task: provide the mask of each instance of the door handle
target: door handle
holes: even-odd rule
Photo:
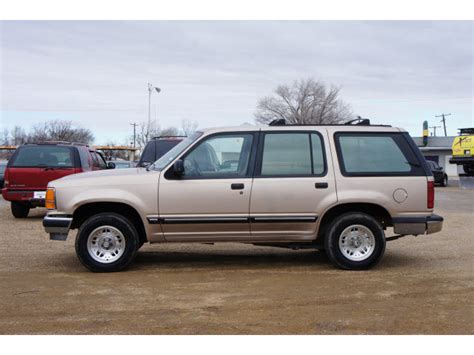
[[[318,189],[328,188],[328,183],[326,182],[321,182],[319,183],[315,183],[315,188]]]
[[[244,189],[244,184],[242,183],[232,183],[231,185],[231,189],[234,190],[240,190]]]

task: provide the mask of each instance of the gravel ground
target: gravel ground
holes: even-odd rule
[[[430,236],[408,237],[388,243],[384,259],[374,270],[360,272],[351,272],[334,269],[323,252],[303,251],[248,246],[234,243],[210,245],[195,244],[147,245],[141,249],[133,266],[126,272],[110,274],[97,274],[86,271],[77,260],[74,250],[74,235],[65,242],[50,241],[40,225],[45,210],[35,209],[27,220],[16,220],[12,217],[7,203],[0,201],[0,334],[7,334],[472,334],[474,329],[473,265],[474,211],[474,191],[452,187],[436,189],[437,199],[436,213],[445,216],[444,231]]]

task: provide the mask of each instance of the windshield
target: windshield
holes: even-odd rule
[[[159,159],[154,163],[151,169],[158,170],[162,170],[171,162],[182,152],[200,137],[204,133],[200,132],[195,132],[175,146]]]

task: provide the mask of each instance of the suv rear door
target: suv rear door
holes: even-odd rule
[[[310,130],[270,130],[262,131],[259,143],[256,166],[252,190],[250,206],[251,234],[253,239],[278,240],[315,239],[316,223],[320,213],[328,206],[335,203],[337,199],[331,160],[327,158],[326,152],[330,150],[327,141],[324,137],[326,133],[324,129],[314,128]]]

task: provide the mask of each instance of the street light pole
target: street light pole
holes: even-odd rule
[[[148,83],[148,129],[150,128],[151,122],[151,95],[154,89],[157,93],[161,93],[161,89],[158,87],[153,86],[151,83]]]

